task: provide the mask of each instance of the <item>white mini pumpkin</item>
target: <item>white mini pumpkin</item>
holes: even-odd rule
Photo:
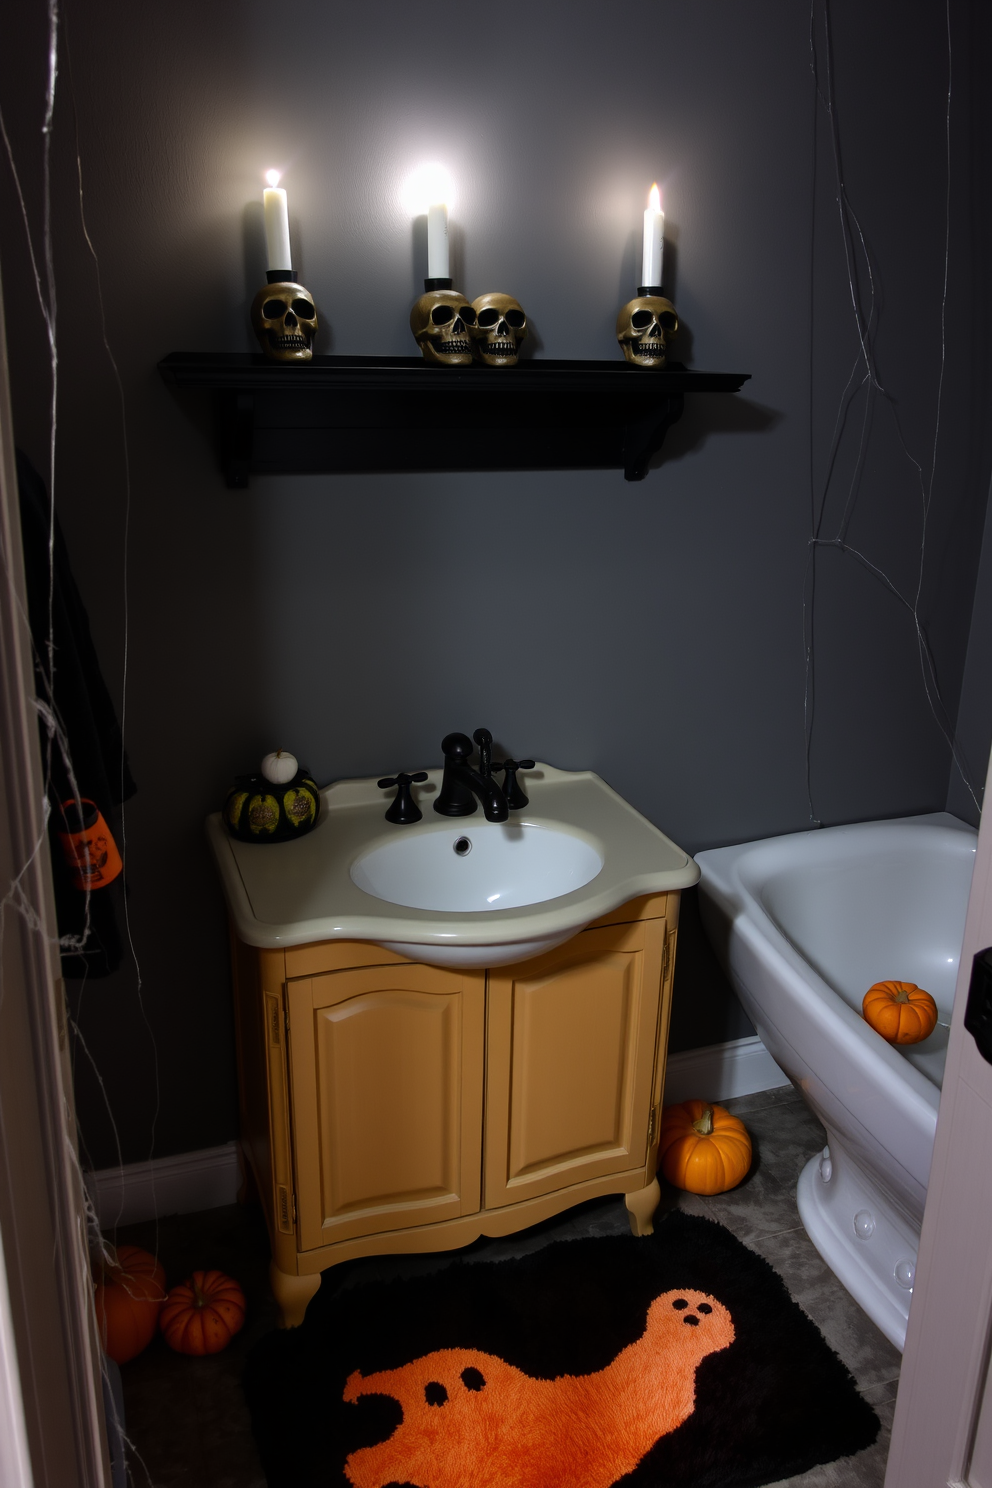
[[[285,785],[292,781],[298,773],[299,767],[297,758],[293,755],[280,749],[265,756],[261,763],[261,773],[266,780],[275,785]]]

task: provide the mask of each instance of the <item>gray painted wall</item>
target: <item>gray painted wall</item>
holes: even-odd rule
[[[61,381],[57,501],[108,676],[121,692],[127,615],[126,736],[139,791],[128,809],[129,907],[142,990],[132,967],[75,993],[88,1054],[76,1053],[83,1136],[96,1166],[115,1160],[115,1137],[91,1069],[99,1068],[126,1161],[164,1153],[225,1141],[235,1134],[234,1074],[223,909],[203,843],[202,818],[221,803],[229,779],[278,743],[297,751],[321,780],[436,764],[443,733],[487,724],[508,749],[600,773],[688,851],[809,826],[804,725],[812,717],[812,816],[827,823],[943,807],[950,756],[923,692],[913,616],[883,584],[837,548],[820,549],[808,588],[811,508],[820,506],[839,401],[857,354],[824,111],[815,146],[807,14],[788,0],[484,5],[380,0],[358,6],[225,0],[151,7],[95,0],[69,12],[53,167]],[[424,159],[443,159],[459,183],[453,230],[456,281],[471,294],[503,287],[529,309],[536,356],[613,357],[615,311],[637,286],[636,228],[651,179],[664,185],[671,287],[685,328],[679,354],[697,367],[752,372],[743,400],[696,400],[643,485],[609,472],[266,478],[232,494],[217,475],[206,408],[168,392],[154,366],[170,350],[251,349],[246,309],[264,272],[258,202],[265,167],[285,168],[298,268],[323,313],[322,351],[409,353],[408,310],[424,270],[397,196],[405,173]],[[860,403],[844,421],[820,535],[843,533],[904,591],[916,593],[922,500],[911,456],[928,470],[937,398],[944,249],[944,9],[939,0],[833,1],[833,74],[847,188],[874,257],[879,384],[863,450]],[[949,353],[920,612],[930,631],[948,716],[956,716],[984,517],[989,458],[976,410],[988,388],[987,352],[972,314],[988,223],[973,214],[979,167],[968,145],[970,94],[965,62],[956,81]],[[3,176],[0,230],[20,441],[39,463],[46,457],[46,355],[9,177]],[[40,221],[44,6],[13,16],[0,88],[34,226]],[[711,1043],[749,1031],[688,913],[680,958],[672,1047]],[[100,261],[109,339],[123,378],[131,490],[125,589],[125,456],[115,382],[101,342],[95,273],[79,227],[75,151],[78,130],[87,223]],[[815,637],[813,713],[805,713],[804,588]],[[969,7],[953,4],[962,59],[976,52]],[[988,749],[988,719],[977,725],[977,756]],[[495,523],[513,537],[493,556]]]

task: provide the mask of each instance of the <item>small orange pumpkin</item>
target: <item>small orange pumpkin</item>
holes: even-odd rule
[[[154,1335],[161,1308],[166,1296],[166,1272],[154,1256],[136,1246],[122,1245],[113,1252],[113,1258],[100,1263],[95,1289],[94,1301],[101,1342],[105,1353],[118,1364],[126,1363],[144,1350]]]
[[[889,1042],[899,1045],[915,1044],[929,1037],[937,1024],[938,1010],[933,997],[915,984],[898,981],[883,981],[874,984],[865,995],[863,1001],[863,1016],[872,1028]]]
[[[223,1350],[244,1324],[246,1305],[243,1289],[236,1281],[217,1270],[195,1271],[188,1280],[171,1290],[161,1311],[160,1326],[167,1343],[174,1351],[190,1355],[212,1354]]]
[[[662,1115],[659,1150],[659,1163],[664,1177],[676,1187],[702,1195],[712,1195],[724,1192],[736,1186],[745,1178],[751,1166],[752,1150],[750,1138],[742,1122],[721,1106],[698,1100],[689,1101],[665,1107]]]

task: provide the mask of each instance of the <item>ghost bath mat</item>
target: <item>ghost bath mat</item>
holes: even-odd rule
[[[457,1259],[431,1275],[362,1284],[350,1265],[328,1271],[301,1327],[263,1337],[249,1359],[244,1384],[270,1488],[604,1488],[621,1481],[630,1488],[750,1488],[856,1452],[873,1443],[880,1424],[844,1367],[769,1265],[716,1223],[672,1212],[650,1238],[612,1237],[559,1241],[518,1260]]]

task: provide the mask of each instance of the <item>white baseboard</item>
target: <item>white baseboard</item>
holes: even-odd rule
[[[85,1183],[102,1229],[135,1223],[172,1214],[184,1214],[235,1203],[241,1180],[237,1144],[233,1142],[224,1145],[84,1174]]]
[[[754,1036],[669,1055],[666,1068],[664,1099],[665,1105],[679,1103],[688,1099],[700,1099],[718,1102],[790,1084],[788,1078],[768,1053],[759,1037]]]
[[[237,1146],[233,1141],[225,1145],[84,1174],[86,1183],[101,1229],[130,1224],[168,1215],[189,1213],[234,1203],[241,1182]],[[693,1098],[721,1101],[788,1084],[787,1078],[768,1053],[757,1036],[670,1055],[667,1064],[664,1097],[666,1105]]]

